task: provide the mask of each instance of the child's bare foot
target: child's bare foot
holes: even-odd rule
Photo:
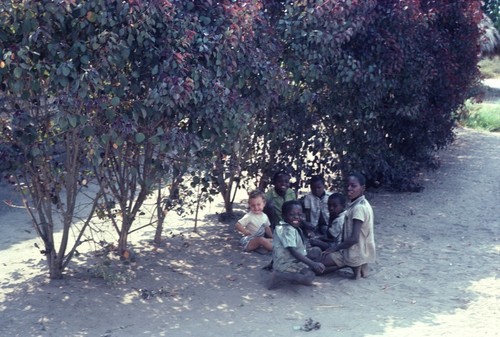
[[[355,279],[356,280],[361,278],[361,266],[357,266],[355,267],[351,267],[351,268],[353,272],[353,279]]]
[[[311,286],[313,281],[315,277],[316,276],[314,272],[308,268],[307,268],[298,273],[291,273],[290,276],[290,280],[293,282],[304,285]]]
[[[361,277],[365,278],[368,277],[369,273],[368,266],[368,264],[363,264],[361,267],[361,273],[360,271]]]
[[[273,272],[267,288],[269,289],[267,290],[272,290],[276,289],[280,282],[274,274],[276,274]]]
[[[273,261],[272,259],[269,263],[262,267],[263,270],[273,271]]]
[[[311,286],[313,281],[315,277],[315,273],[310,270],[306,272],[302,273],[279,272],[275,270],[272,273],[271,279],[268,286],[268,290],[274,290],[278,285],[284,281],[310,286]]]
[[[352,270],[354,275],[353,274],[353,279],[360,279],[361,277],[366,278],[368,275],[368,266],[367,264],[363,264],[363,265],[355,267],[351,267]]]
[[[268,290],[272,290],[277,288],[285,279],[283,273],[276,271],[272,271],[271,278],[268,285]]]
[[[296,275],[293,281],[297,283],[302,285],[311,286],[314,278],[314,275]]]

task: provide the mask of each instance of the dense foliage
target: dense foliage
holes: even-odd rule
[[[411,181],[417,169],[432,164],[434,151],[452,141],[453,112],[463,103],[465,90],[477,77],[478,34],[477,23],[480,18],[478,3],[467,1],[447,3],[428,1],[319,1],[312,7],[310,1],[296,1],[284,6],[277,28],[285,44],[283,59],[285,65],[301,88],[302,101],[308,102],[308,108],[302,112],[312,114],[313,130],[305,139],[311,141],[310,149],[322,165],[316,166],[323,171],[342,172],[353,169],[363,171],[374,185],[381,183],[401,189],[419,188]]]
[[[500,31],[500,0],[484,0],[482,8],[486,14],[490,17],[494,24],[497,30]]]
[[[468,88],[477,82],[478,25],[481,15],[479,1],[461,0],[450,2],[427,0],[336,0],[258,1],[138,0],[40,1],[11,0],[0,3],[0,79],[4,109],[1,113],[2,133],[0,137],[1,170],[12,172],[23,190],[38,233],[43,239],[52,277],[58,279],[80,243],[85,228],[99,225],[94,214],[116,228],[119,253],[126,252],[128,237],[148,195],[156,191],[158,210],[158,237],[166,211],[191,205],[200,208],[212,193],[222,193],[227,212],[231,212],[234,190],[252,182],[264,188],[273,172],[285,166],[300,180],[319,172],[339,179],[350,170],[362,171],[371,182],[405,190],[419,188],[412,180],[418,169],[434,165],[434,153],[453,139],[454,112],[462,105]],[[79,226],[72,248],[67,249],[69,232]],[[61,225],[63,236],[58,246],[54,234]],[[82,201],[82,188],[89,202]]]

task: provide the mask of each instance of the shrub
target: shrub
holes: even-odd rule
[[[305,103],[305,109],[297,109],[302,114],[310,114],[308,128],[301,124],[301,130],[308,130],[301,139],[311,145],[308,149],[318,163],[328,156],[329,164],[325,170],[344,174],[351,170],[358,170],[366,175],[370,183],[390,185],[398,189],[418,189],[411,180],[419,168],[435,166],[434,152],[453,141],[454,111],[463,104],[468,88],[478,82],[478,24],[481,14],[478,1],[464,1],[445,2],[408,0],[404,1],[351,1],[347,2],[297,1],[292,4],[286,4],[277,25],[284,44],[284,63],[301,92],[300,101]],[[307,154],[301,151],[302,158]]]

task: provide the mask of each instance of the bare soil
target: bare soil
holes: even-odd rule
[[[397,193],[382,191],[368,191],[367,196],[374,208],[378,262],[372,264],[369,278],[353,281],[348,270],[317,278],[312,286],[286,285],[270,292],[265,286],[270,273],[260,268],[270,260],[269,255],[242,252],[238,244],[239,238],[232,226],[218,222],[215,212],[223,210],[219,202],[204,210],[198,233],[192,233],[193,220],[169,216],[164,245],[155,248],[149,240],[153,235],[152,227],[133,234],[134,260],[124,268],[112,269],[121,262],[110,261],[108,283],[95,275],[102,257],[83,254],[70,266],[66,279],[49,282],[44,259],[34,245],[37,241],[24,210],[5,206],[3,200],[19,201],[8,185],[0,186],[0,322],[0,336],[300,336],[305,334],[314,336],[498,336],[500,281],[500,223],[498,217],[500,201],[500,135],[458,128],[456,142],[440,154],[441,167],[437,171],[421,173],[420,179],[425,189],[420,193]],[[237,206],[244,210],[243,196]]]

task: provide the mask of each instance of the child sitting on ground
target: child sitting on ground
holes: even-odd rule
[[[366,181],[363,175],[356,173],[348,175],[347,184],[347,195],[350,201],[346,211],[346,221],[344,225],[342,238],[344,239],[340,244],[326,250],[323,254],[322,262],[326,267],[326,272],[334,271],[344,267],[351,267],[353,271],[355,280],[361,277],[366,277],[368,271],[367,264],[375,261],[376,256],[374,236],[374,220],[372,207],[366,199],[364,195]]]
[[[282,209],[283,219],[275,228],[273,240],[273,273],[269,289],[273,289],[282,281],[289,281],[310,286],[316,274],[322,274],[325,268],[324,264],[317,262],[321,257],[321,250],[316,247],[306,250],[305,238],[300,226],[303,214],[301,204],[298,200],[284,202]]]
[[[304,197],[304,208],[306,219],[314,229],[314,234],[324,234],[319,230],[328,226],[327,222],[329,218],[328,200],[329,194],[325,190],[326,184],[323,176],[316,175],[311,177],[310,182],[310,188],[311,192]]]
[[[296,195],[294,191],[290,188],[290,175],[284,171],[280,171],[275,173],[272,181],[274,188],[267,191],[266,196],[267,203],[265,208],[265,212],[268,216],[270,220],[272,228],[273,228],[283,219],[282,214],[282,206],[286,201],[293,200],[297,200]]]
[[[342,238],[342,231],[344,224],[346,214],[345,210],[346,202],[346,197],[340,193],[333,193],[328,197],[329,221],[327,226],[319,229],[321,234],[318,237],[310,239],[311,246],[315,246],[321,248],[323,251],[329,248],[332,248],[341,242]]]
[[[264,193],[259,190],[255,190],[249,193],[248,206],[249,204],[250,211],[241,218],[235,225],[236,229],[242,234],[245,235],[241,238],[240,242],[245,251],[252,251],[262,247],[268,251],[272,251],[272,239],[273,235],[270,227],[270,223],[267,215],[263,212],[266,202]]]

